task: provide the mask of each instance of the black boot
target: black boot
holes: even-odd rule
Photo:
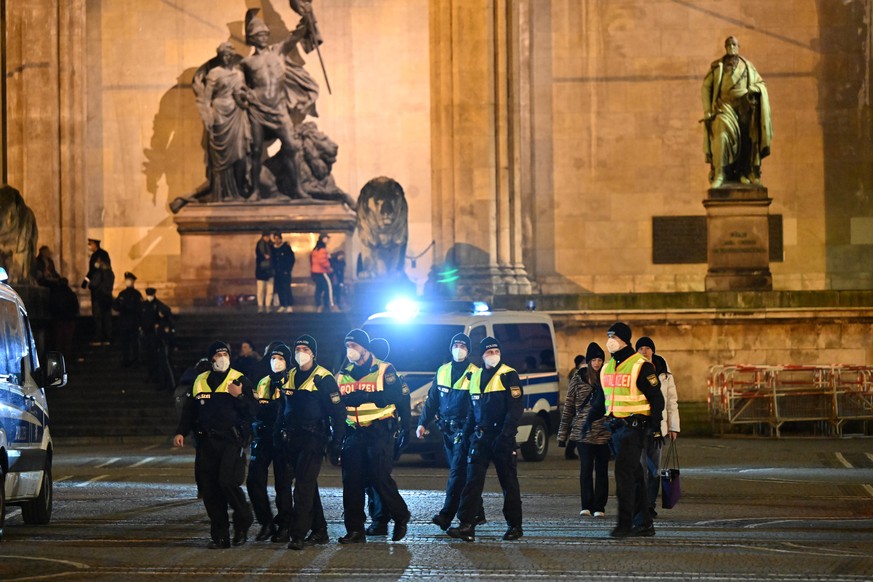
[[[365,529],[366,535],[373,536],[385,536],[388,534],[388,530],[387,523],[374,522],[369,526]]]
[[[271,541],[275,543],[288,543],[290,540],[290,530],[284,527],[280,527],[271,537]]]
[[[230,540],[225,538],[221,538],[223,539],[211,540],[208,544],[208,549],[225,549],[230,548]]]
[[[306,537],[304,541],[304,545],[309,546],[320,545],[324,545],[329,543],[329,537],[327,531],[321,532],[316,532],[314,531]]]
[[[289,542],[287,546],[288,549],[297,550],[301,550],[304,548],[305,544],[303,539],[296,537],[292,537]]]
[[[272,538],[272,536],[276,534],[277,531],[276,526],[271,523],[261,526],[259,531],[255,538],[256,541],[265,541]]]
[[[523,529],[519,526],[517,527],[510,527],[503,536],[503,540],[508,541],[513,541],[518,539],[523,536]]]
[[[464,541],[471,542],[475,540],[475,535],[474,526],[470,524],[462,524],[457,527],[451,527],[447,530],[447,534],[451,537],[456,539],[460,539]]]
[[[338,540],[340,544],[349,544],[366,543],[366,535],[362,532],[356,531],[349,532],[344,536],[340,537]]]

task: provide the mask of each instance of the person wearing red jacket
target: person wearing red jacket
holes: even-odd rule
[[[315,303],[318,311],[330,311],[334,309],[333,287],[331,281],[332,268],[330,262],[330,255],[327,249],[327,242],[330,238],[327,233],[321,233],[319,238],[310,256],[311,276],[316,285],[315,296]]]

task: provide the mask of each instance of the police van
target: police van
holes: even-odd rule
[[[37,355],[36,346],[25,307],[19,295],[6,282],[8,273],[0,267],[0,539],[2,539],[6,505],[20,505],[24,522],[28,524],[45,524],[50,521],[52,510],[52,458],[53,450],[45,391],[46,386],[62,386],[66,384],[66,374],[63,356],[56,352],[46,353],[46,362],[41,366]]]
[[[525,407],[517,436],[523,458],[529,461],[542,461],[547,454],[549,436],[558,430],[559,375],[556,358],[554,326],[549,315],[528,311],[491,310],[486,303],[474,302],[448,302],[430,303],[401,300],[390,303],[387,311],[370,316],[362,326],[371,338],[385,338],[390,344],[389,360],[410,386],[413,431],[417,425],[435,373],[439,366],[451,360],[449,341],[456,333],[466,333],[472,340],[470,358],[477,366],[483,366],[478,343],[488,335],[500,341],[502,361],[518,371],[523,387]],[[432,422],[429,436],[421,442],[413,436],[405,452],[420,454],[427,459],[438,460],[442,458],[442,437]]]

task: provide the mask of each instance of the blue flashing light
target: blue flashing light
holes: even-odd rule
[[[479,314],[485,314],[490,312],[490,307],[487,302],[481,301],[473,301],[473,313],[478,315]]]
[[[5,268],[1,267],[0,268],[0,283],[5,282],[7,282],[8,278],[8,274]]]
[[[416,317],[420,311],[420,307],[418,303],[408,298],[397,298],[387,303],[386,308],[387,312],[398,321],[408,321]]]

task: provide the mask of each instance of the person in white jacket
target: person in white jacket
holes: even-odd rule
[[[653,518],[657,516],[656,503],[660,488],[660,469],[661,453],[665,436],[675,443],[680,431],[680,422],[677,391],[674,378],[665,359],[656,354],[655,344],[651,338],[644,336],[637,340],[635,347],[636,351],[653,363],[660,381],[665,404],[659,432],[654,434],[652,441],[648,443],[646,449],[647,461],[646,465],[647,487],[649,512]]]

